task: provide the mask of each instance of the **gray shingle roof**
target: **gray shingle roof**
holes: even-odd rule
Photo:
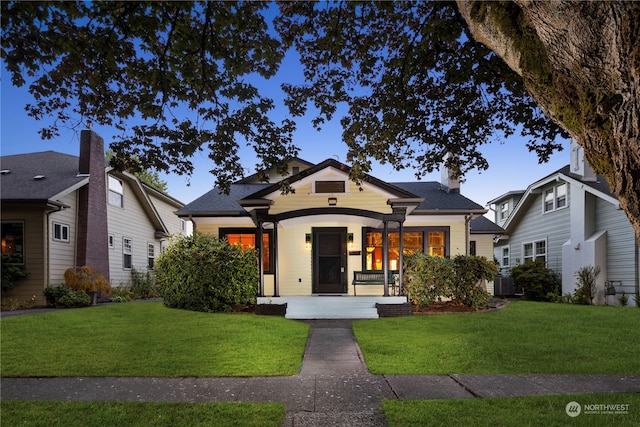
[[[177,211],[178,216],[189,216],[230,215],[238,214],[247,215],[246,211],[238,203],[238,201],[271,185],[267,183],[262,184],[232,184],[228,195],[220,193],[219,188],[215,188],[206,193]]]
[[[6,201],[47,201],[57,194],[79,183],[87,177],[77,176],[79,158],[71,155],[50,151],[33,153],[4,156],[0,157],[0,169],[10,172],[0,175],[1,200]],[[38,175],[42,175],[45,179],[33,179]]]
[[[444,211],[451,210],[485,210],[482,206],[459,193],[455,192],[447,192],[445,188],[439,182],[430,181],[428,182],[410,182],[390,183],[423,199],[425,200],[415,209],[419,211],[424,210],[440,210]]]
[[[484,216],[479,217],[475,218],[470,221],[470,234],[501,234],[505,232],[505,230]]]

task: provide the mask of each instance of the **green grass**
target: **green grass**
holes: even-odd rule
[[[37,426],[48,427],[87,426],[161,426],[173,427],[186,426],[247,427],[280,426],[284,420],[285,410],[284,405],[275,403],[154,403],[90,402],[2,401],[0,404],[2,424],[8,426]]]
[[[384,400],[383,407],[389,427],[420,426],[456,427],[461,426],[493,427],[498,426],[542,426],[546,427],[585,426],[637,426],[640,421],[640,394],[594,394],[590,395],[564,395],[506,398],[412,401]],[[627,414],[589,414],[585,412],[585,405],[629,405]],[[565,410],[569,402],[576,402],[582,405],[582,413],[575,417],[569,417]]]
[[[273,316],[258,316],[247,314],[212,314],[166,308],[161,302],[115,304],[107,306],[5,318],[1,320],[1,343],[2,376],[166,376],[264,376],[297,374],[301,365],[309,329],[308,324]]]
[[[434,315],[355,321],[352,326],[370,372],[377,374],[531,374],[640,374],[640,358],[631,356],[640,354],[640,335],[636,332],[640,321],[640,310],[632,308],[541,303],[520,301],[511,304],[499,311],[453,315]]]

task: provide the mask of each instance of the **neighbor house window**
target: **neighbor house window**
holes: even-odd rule
[[[505,246],[501,248],[501,266],[504,267],[509,267],[510,265],[510,251],[508,246]]]
[[[509,202],[505,202],[501,204],[500,211],[500,219],[503,220],[507,218],[509,213]]]
[[[155,255],[155,247],[153,243],[148,243],[148,251],[147,255],[148,259],[148,263],[147,265],[149,269],[154,269]]]
[[[315,181],[315,193],[345,193],[345,181]]]
[[[565,183],[555,186],[544,191],[543,208],[544,212],[550,212],[567,206],[567,185],[568,184]]]
[[[114,249],[115,247],[115,240],[113,235],[108,235],[108,246],[110,249]]]
[[[68,242],[70,241],[69,233],[70,229],[69,225],[65,224],[57,223],[53,222],[53,241]]]
[[[538,260],[546,263],[546,241],[542,240],[540,241],[524,243],[523,246],[523,259],[525,263],[529,261],[533,261]]]
[[[219,232],[219,237],[222,239],[226,239],[228,243],[241,245],[243,249],[257,248],[257,230],[253,228],[241,228],[231,229],[221,228]],[[271,245],[272,238],[271,240],[272,230],[264,230],[262,237],[262,261],[265,274],[272,272],[271,253],[272,248]]]
[[[123,269],[131,269],[132,267],[132,239],[130,238],[124,237],[123,240]]]
[[[114,206],[123,207],[123,183],[118,179],[114,177],[109,175],[108,178],[108,200],[109,204]]]
[[[10,257],[9,262],[18,264],[22,264],[24,261],[24,222],[8,222],[1,222],[1,250],[2,254],[8,254]]]
[[[403,254],[406,256],[420,251],[430,255],[444,257],[446,253],[446,235],[445,231],[427,231],[424,229],[418,230],[413,230],[403,231]],[[364,258],[364,269],[369,270],[383,270],[383,232],[377,230],[365,231],[364,248],[366,255]],[[391,232],[388,236],[388,269],[395,271],[400,269],[399,258],[400,249],[398,232]]]
[[[477,255],[477,246],[476,241],[470,241],[469,254],[473,256]]]

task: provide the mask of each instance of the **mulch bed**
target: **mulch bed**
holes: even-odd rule
[[[446,314],[472,313],[493,311],[497,310],[507,305],[510,301],[502,300],[491,300],[488,308],[480,309],[472,308],[460,303],[452,302],[439,302],[426,307],[413,307],[413,315],[423,315]]]

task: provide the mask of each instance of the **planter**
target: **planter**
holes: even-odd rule
[[[390,317],[409,316],[413,314],[413,309],[411,303],[394,304],[386,304],[376,303],[376,307],[378,312],[378,317]]]
[[[260,304],[256,305],[255,310],[256,315],[264,315],[285,316],[287,308],[287,303],[284,304]]]

